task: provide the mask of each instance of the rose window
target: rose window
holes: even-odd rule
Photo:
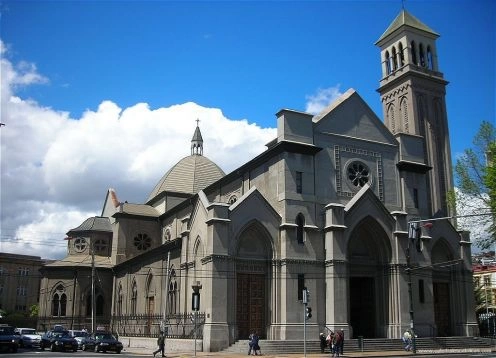
[[[350,163],[347,169],[347,174],[348,178],[354,186],[362,187],[369,182],[370,178],[370,172],[368,167],[364,163],[357,161]]]
[[[137,234],[134,238],[134,245],[137,249],[142,251],[147,249],[150,248],[151,244],[151,238],[146,234]]]

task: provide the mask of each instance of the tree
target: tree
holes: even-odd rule
[[[494,162],[496,146],[496,128],[490,123],[484,120],[473,140],[474,147],[465,150],[462,156],[458,158],[455,167],[455,179],[456,189],[448,194],[450,205],[454,206],[458,215],[475,215],[472,217],[460,219],[458,223],[460,227],[471,232],[474,241],[479,248],[484,249],[491,247],[496,241],[495,219],[496,207],[496,176]],[[475,230],[482,227],[484,230]]]

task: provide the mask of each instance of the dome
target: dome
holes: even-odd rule
[[[194,154],[182,159],[165,174],[155,187],[149,197],[148,202],[164,191],[179,193],[184,193],[193,195],[226,175],[220,167],[203,155]]]

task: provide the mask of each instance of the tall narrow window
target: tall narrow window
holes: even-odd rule
[[[304,218],[302,214],[298,214],[296,218],[297,231],[296,233],[297,239],[297,243],[301,245],[305,244],[304,243],[304,226],[305,222]]]
[[[393,71],[396,71],[398,67],[398,61],[396,49],[393,45],[392,54],[392,65]]]
[[[403,44],[400,41],[399,46],[399,55],[400,63],[400,67],[404,66],[405,62],[405,60]]]
[[[425,55],[424,53],[423,44],[419,44],[419,52],[420,64],[422,67],[426,67]]]
[[[136,282],[134,282],[133,285],[132,289],[131,304],[131,314],[135,315],[136,314],[137,304],[137,289]]]
[[[98,316],[102,316],[104,313],[104,298],[102,294],[101,293],[96,296],[95,313]]]
[[[419,207],[418,194],[418,190],[419,189],[415,188],[413,190],[413,195],[414,207],[417,208]]]
[[[65,293],[63,293],[60,298],[60,316],[66,316],[67,298],[67,297]]]
[[[59,295],[56,293],[55,293],[52,298],[52,316],[59,316]]]
[[[425,301],[425,295],[424,284],[424,280],[422,279],[420,279],[418,283],[419,285],[418,289],[419,295],[419,301],[420,303],[424,303]]]
[[[433,57],[432,52],[430,46],[427,46],[427,65],[428,69],[433,70],[434,68],[433,61]]]
[[[298,300],[303,300],[303,290],[305,287],[305,281],[304,274],[298,274],[298,276],[297,280],[298,280],[297,284],[298,296]]]
[[[302,179],[302,172],[297,171],[296,174],[296,192],[298,193],[302,193],[302,184],[303,186]]]
[[[389,75],[392,71],[390,55],[388,51],[386,51],[385,55],[386,73]]]
[[[123,298],[122,287],[119,283],[119,286],[117,300],[117,315],[119,316],[123,315],[122,314]]]
[[[416,46],[414,41],[411,41],[411,50],[412,60],[413,64],[418,65],[417,57],[416,52]]]
[[[170,281],[168,291],[168,312],[171,313],[177,313],[177,288],[176,273],[174,269],[171,269],[170,276]]]

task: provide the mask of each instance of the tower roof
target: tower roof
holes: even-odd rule
[[[377,41],[376,44],[390,35],[401,28],[402,26],[406,26],[420,30],[431,34],[439,38],[439,34],[434,31],[411,14],[404,9],[402,9],[400,13],[381,36]]]

